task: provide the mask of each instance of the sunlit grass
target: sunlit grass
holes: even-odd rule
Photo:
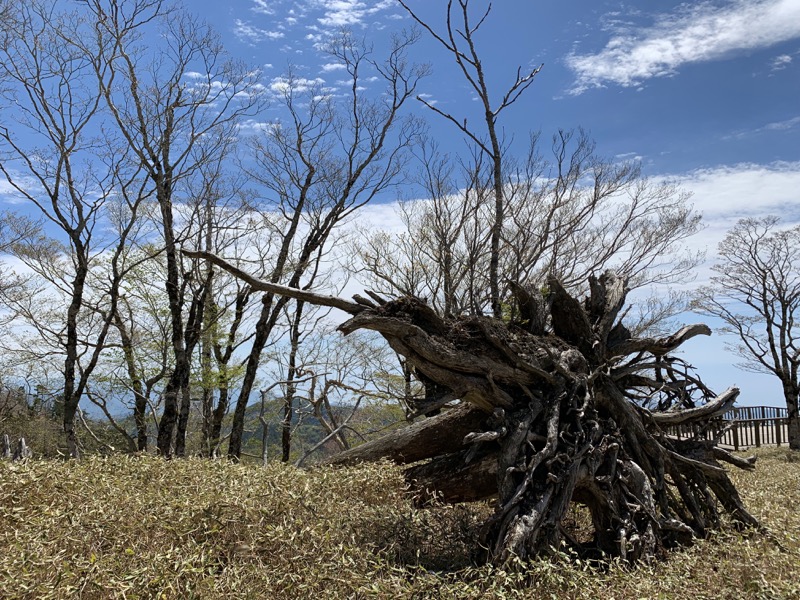
[[[344,469],[298,470],[276,464],[263,468],[192,459],[166,462],[150,457],[90,458],[78,463],[35,461],[23,464],[0,461],[0,598],[337,598],[360,597],[401,598],[502,598],[800,598],[800,461],[786,450],[761,451],[757,472],[733,474],[751,510],[771,529],[775,539],[751,532],[724,531],[685,550],[673,552],[667,560],[631,569],[614,566],[601,570],[565,557],[536,562],[517,572],[470,566],[471,554],[486,506],[414,509],[405,494],[399,469],[383,464]]]

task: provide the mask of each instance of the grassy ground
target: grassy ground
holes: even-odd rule
[[[412,509],[404,495],[400,471],[387,465],[307,472],[277,465],[265,469],[199,460],[162,461],[151,457],[90,459],[77,463],[37,461],[20,465],[0,460],[0,598],[514,598],[800,598],[800,455],[774,449],[761,452],[756,473],[733,473],[749,507],[771,529],[781,546],[759,534],[724,531],[657,564],[628,569],[613,565],[602,571],[565,558],[534,563],[521,572],[470,566],[470,550],[487,507],[442,507],[426,511]]]

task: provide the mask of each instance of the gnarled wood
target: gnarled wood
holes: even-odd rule
[[[657,423],[665,426],[682,424],[705,420],[722,415],[732,408],[739,393],[738,388],[730,387],[714,399],[699,407],[671,412],[651,413],[650,418]]]
[[[364,461],[374,461],[387,458],[399,464],[407,464],[458,451],[463,448],[462,439],[468,434],[482,427],[487,418],[487,413],[469,404],[464,404],[435,416],[424,419],[396,431],[389,435],[366,443],[335,455],[324,462],[328,464],[353,464]]]
[[[590,296],[582,302],[570,295],[557,278],[550,277],[544,301],[520,284],[511,285],[519,304],[520,323],[508,323],[482,316],[444,319],[417,298],[403,298],[389,302],[371,295],[374,302],[359,298],[358,304],[320,300],[327,306],[339,305],[354,316],[339,328],[345,334],[364,328],[379,332],[426,379],[478,410],[463,408],[426,420],[344,454],[333,463],[389,457],[399,462],[433,457],[406,471],[422,502],[433,494],[450,501],[464,501],[497,494],[496,512],[484,529],[487,559],[497,563],[548,553],[565,541],[579,552],[602,553],[631,561],[652,559],[663,549],[701,537],[720,524],[720,507],[742,526],[759,526],[748,512],[719,461],[750,469],[753,465],[716,448],[711,440],[677,440],[664,433],[667,426],[683,423],[702,424],[726,411],[739,393],[734,387],[717,396],[678,358],[669,354],[694,336],[711,334],[707,325],[690,325],[665,338],[634,338],[619,320],[628,287],[625,280],[610,272],[589,280]],[[571,502],[585,503],[591,512],[595,538],[580,544],[564,532],[563,521]],[[287,289],[275,292],[300,297],[301,290]]]

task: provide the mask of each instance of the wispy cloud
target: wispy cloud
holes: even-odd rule
[[[616,154],[614,158],[622,162],[632,161],[639,162],[643,161],[643,157],[639,154],[635,152],[628,152]]]
[[[324,13],[322,17],[318,18],[318,22],[324,27],[341,27],[363,25],[366,18],[389,8],[395,7],[395,0],[381,0],[377,2],[363,2],[359,0],[316,0],[314,4],[323,9]]]
[[[321,70],[324,72],[330,72],[340,70],[344,70],[346,67],[346,65],[342,63],[328,63],[321,66]]]
[[[745,163],[697,170],[677,178],[680,185],[692,192],[695,206],[703,212],[705,221],[710,225],[727,227],[740,218],[770,214],[779,214],[788,222],[800,222],[800,161],[788,162],[783,161],[766,164]]]
[[[10,182],[4,177],[0,177],[0,208],[3,204],[12,205],[18,205],[27,203],[28,199]],[[35,178],[19,172],[11,168],[11,175],[15,184],[33,194],[44,190],[41,185]]]
[[[246,43],[255,44],[267,40],[275,40],[285,37],[284,33],[280,31],[272,31],[259,28],[237,18],[234,23],[234,33],[238,39]]]
[[[782,131],[792,129],[800,124],[800,116],[786,120],[777,122],[769,123],[763,128],[766,130],[777,130]]]
[[[272,8],[267,0],[252,0],[253,4],[251,9],[253,12],[270,15],[274,14],[274,8]]]
[[[765,132],[788,131],[800,126],[800,116],[795,116],[795,117],[780,121],[772,122],[768,123],[764,126],[748,130],[740,131],[727,135],[722,138],[723,140],[742,139]]]
[[[273,79],[268,86],[271,92],[277,95],[283,95],[291,89],[294,93],[304,93],[310,90],[318,90],[322,91],[322,87],[325,82],[322,78],[311,79],[300,77],[296,77],[288,78],[284,76],[280,76]]]
[[[238,128],[241,133],[245,135],[251,135],[266,132],[274,131],[280,128],[280,124],[276,122],[262,121],[254,119],[247,119],[238,124]]]
[[[609,83],[624,86],[636,86],[647,79],[675,74],[681,65],[717,60],[736,52],[764,48],[793,39],[800,38],[800,2],[796,0],[733,0],[724,4],[705,2],[684,7],[677,13],[657,16],[653,25],[637,31],[627,27],[609,40],[604,49],[594,54],[571,54],[566,60],[568,67],[576,73],[576,81],[570,93],[579,94],[593,87],[601,87]]]
[[[782,70],[789,66],[794,58],[788,54],[781,54],[773,59],[770,64],[771,71],[777,71]]]
[[[677,174],[668,178],[682,189],[692,193],[692,201],[696,210],[702,213],[703,230],[685,241],[687,250],[706,252],[706,261],[695,269],[696,280],[689,286],[707,284],[713,274],[710,267],[716,262],[718,245],[739,219],[775,215],[780,216],[784,225],[791,226],[800,223],[800,194],[800,161],[790,162],[776,162],[764,164],[748,163],[724,165]]]

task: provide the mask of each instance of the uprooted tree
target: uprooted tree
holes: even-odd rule
[[[588,296],[581,302],[568,293],[557,278],[550,277],[545,291],[512,285],[519,318],[513,322],[482,316],[443,318],[419,299],[406,297],[388,302],[375,294],[350,301],[261,282],[210,253],[186,252],[194,258],[205,258],[262,290],[341,309],[352,316],[338,328],[346,335],[361,328],[376,331],[413,365],[422,381],[462,401],[459,406],[336,456],[332,462],[343,463],[389,458],[403,464],[418,463],[405,472],[422,500],[433,495],[454,503],[497,496],[496,511],[485,526],[483,544],[495,564],[547,553],[565,543],[582,553],[600,552],[632,561],[652,558],[666,548],[685,544],[720,525],[720,505],[737,525],[758,527],[758,521],[748,513],[721,462],[754,469],[753,459],[741,459],[716,446],[713,436],[678,439],[668,435],[668,427],[689,424],[698,432],[711,428],[711,420],[729,409],[739,392],[735,387],[715,396],[673,352],[693,336],[711,334],[706,325],[692,325],[661,339],[633,337],[620,320],[627,291],[625,280],[610,272],[590,278]],[[579,542],[563,525],[573,501],[589,508],[594,531],[593,539]]]

